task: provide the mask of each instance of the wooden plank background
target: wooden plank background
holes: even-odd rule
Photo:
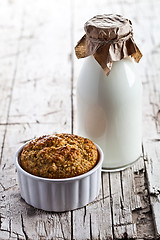
[[[84,1],[76,0],[61,0],[57,1],[49,0],[5,0],[0,0],[0,137],[0,172],[0,239],[68,239],[84,240],[91,239],[159,239],[160,235],[160,113],[160,70],[159,66],[160,50],[160,0],[141,0],[137,1],[131,0],[88,0]],[[134,166],[124,171],[110,174],[102,173],[102,184],[99,196],[94,202],[83,208],[73,211],[62,213],[47,212],[35,209],[28,205],[21,199],[14,164],[14,156],[17,149],[22,143],[34,137],[55,132],[63,132],[76,133],[76,94],[75,89],[78,76],[83,60],[76,60],[74,53],[74,46],[84,33],[83,26],[86,21],[94,15],[105,13],[119,13],[132,20],[134,29],[134,37],[143,54],[143,58],[138,65],[140,78],[143,83],[143,156]]]

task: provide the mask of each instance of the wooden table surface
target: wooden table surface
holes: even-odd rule
[[[0,239],[49,239],[74,239],[78,240],[85,239],[160,239],[160,68],[159,64],[160,54],[160,0],[154,0],[111,0],[87,0],[83,1],[73,0],[60,0],[56,1],[50,0],[0,0],[0,142],[1,150],[0,155],[1,159],[0,166]],[[138,65],[141,79],[143,83],[143,142],[142,146],[143,156],[134,166],[116,173],[103,173],[101,190],[97,200],[83,208],[73,211],[62,213],[47,212],[35,209],[25,203],[20,194],[14,163],[14,156],[18,147],[26,141],[37,136],[59,132],[76,133],[76,111],[75,90],[76,82],[83,60],[77,60],[74,54],[74,46],[84,33],[83,26],[86,21],[94,15],[105,13],[120,13],[132,20],[134,29],[134,37],[143,54],[143,58]]]

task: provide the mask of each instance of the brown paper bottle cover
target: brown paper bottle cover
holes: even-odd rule
[[[114,14],[105,14],[103,15],[98,15],[92,18],[84,24],[84,29],[86,33],[80,40],[75,47],[75,51],[77,58],[83,58],[88,56],[93,55],[96,60],[101,66],[107,75],[108,75],[112,67],[112,64],[114,61],[118,61],[129,56],[133,57],[137,63],[141,59],[142,55],[133,38],[133,32],[132,25],[131,21],[127,19],[120,15]]]

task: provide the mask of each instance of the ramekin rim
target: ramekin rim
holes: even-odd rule
[[[98,144],[94,143],[96,145],[99,156],[99,158],[98,162],[92,169],[85,173],[74,177],[66,178],[57,179],[47,178],[40,177],[29,173],[23,169],[20,165],[19,160],[19,155],[22,151],[25,145],[31,141],[33,141],[31,140],[29,141],[28,141],[24,144],[20,146],[16,152],[15,157],[15,163],[16,169],[20,171],[23,174],[33,179],[46,182],[68,182],[78,180],[86,177],[89,176],[97,170],[102,164],[104,156],[104,154],[102,150]]]

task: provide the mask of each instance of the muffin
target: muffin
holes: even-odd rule
[[[23,149],[21,155],[20,164],[23,169],[31,174],[41,177],[57,179],[74,177],[85,173],[92,169],[96,165],[98,157],[97,149],[94,143],[90,140],[76,135],[70,134],[56,134],[54,135],[46,135],[35,139],[26,144]]]

